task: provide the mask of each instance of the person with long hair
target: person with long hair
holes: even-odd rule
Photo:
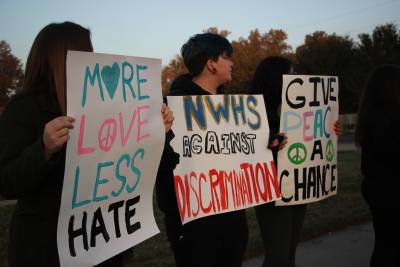
[[[57,225],[61,199],[65,165],[66,144],[75,119],[66,115],[66,56],[68,50],[93,52],[89,30],[77,24],[70,22],[48,24],[40,31],[34,41],[27,60],[22,92],[12,98],[0,118],[0,194],[10,199],[18,199],[10,224],[9,239],[9,267],[24,267],[29,266],[56,267],[60,265],[57,248]],[[172,112],[163,105],[162,112],[167,131],[170,127],[173,119]],[[122,266],[122,253],[97,266]]]
[[[275,202],[260,205],[255,207],[257,221],[259,225],[264,246],[264,256],[263,267],[295,267],[295,262],[296,250],[299,240],[306,212],[307,204],[302,204],[286,206],[275,206]],[[253,77],[250,93],[263,95],[267,114],[270,131],[269,147],[272,151],[276,166],[278,166],[277,157],[278,150],[282,149],[287,142],[285,133],[279,133],[281,108],[281,103],[283,76],[285,74],[295,74],[294,69],[294,64],[289,60],[283,57],[277,56],[272,56],[264,59],[258,66]],[[337,135],[341,135],[341,126],[339,121],[336,121],[333,128]],[[281,135],[284,137],[280,143],[276,135]]]
[[[8,198],[18,200],[10,225],[9,252],[9,263],[10,267],[25,266],[59,266],[57,247],[57,223],[61,197],[64,172],[65,156],[65,144],[69,137],[69,131],[73,126],[74,119],[65,115],[66,109],[66,50],[93,51],[89,30],[74,23],[66,22],[49,24],[40,31],[34,41],[27,60],[22,92],[13,97],[0,118],[0,194]]]
[[[398,193],[400,182],[400,176],[398,166],[398,158],[397,154],[400,150],[400,65],[380,65],[373,70],[363,92],[359,107],[355,138],[357,143],[361,148],[361,171],[363,176],[362,189],[363,196],[370,208],[375,236],[374,247],[370,261],[370,267],[391,267],[400,266],[400,248],[399,244],[400,230],[400,220],[398,214]]]

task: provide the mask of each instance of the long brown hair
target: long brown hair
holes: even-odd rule
[[[39,32],[34,41],[27,60],[23,86],[23,90],[47,91],[49,95],[55,97],[59,105],[62,114],[66,114],[66,55],[68,50],[85,51],[93,51],[90,35],[90,30],[72,22],[64,22],[62,23],[52,23],[46,26]]]

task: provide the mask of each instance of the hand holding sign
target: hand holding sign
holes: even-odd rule
[[[289,145],[281,150],[278,154],[280,184],[282,192],[282,201],[278,201],[277,205],[289,205],[307,203],[321,200],[337,193],[337,160],[336,156],[337,146],[337,137],[341,132],[340,124],[337,119],[338,113],[338,77],[320,76],[288,75],[284,75],[282,89],[281,130],[288,134]]]
[[[70,137],[67,147],[63,190],[58,227],[58,248],[61,267],[87,267],[95,265],[137,244],[159,232],[156,225],[152,210],[152,193],[165,138],[163,124],[169,127],[173,120],[172,112],[164,106],[161,113],[162,98],[161,93],[161,60],[154,59],[69,51],[67,57],[67,112],[77,119],[72,130],[72,122],[65,118],[56,120],[48,128],[50,148],[54,151]]]
[[[163,122],[165,127],[165,131],[166,133],[171,129],[174,118],[173,113],[169,107],[164,104],[163,103],[161,110],[161,111],[163,118]]]
[[[43,140],[45,155],[46,160],[49,160],[53,154],[60,150],[65,143],[69,140],[69,130],[73,128],[73,123],[75,120],[74,118],[66,116],[60,116],[47,123],[44,130],[43,136]]]

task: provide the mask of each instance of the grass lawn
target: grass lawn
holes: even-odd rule
[[[337,195],[317,203],[309,204],[307,211],[306,218],[303,229],[303,239],[308,239],[349,225],[367,221],[370,217],[368,208],[364,202],[360,193],[361,177],[359,170],[360,156],[358,152],[343,152],[338,154],[338,173],[339,179]],[[174,266],[174,260],[167,241],[160,211],[156,207],[155,212],[157,222],[160,228],[161,233],[150,239],[143,242],[135,247],[134,257],[128,257],[126,266],[150,266],[154,267],[159,266]],[[246,253],[246,258],[262,255],[263,253],[262,243],[257,222],[255,216],[254,209],[247,209],[249,228],[249,241]],[[6,266],[6,253],[7,229],[11,212],[14,207],[0,207],[0,266]]]

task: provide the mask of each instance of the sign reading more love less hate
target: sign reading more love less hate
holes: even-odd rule
[[[161,60],[83,52],[69,51],[67,57],[67,113],[76,119],[67,147],[65,173],[61,206],[58,223],[57,241],[61,266],[93,266],[151,237],[159,232],[155,222],[152,203],[153,188],[165,138],[165,132],[160,112],[162,103],[161,90]]]

